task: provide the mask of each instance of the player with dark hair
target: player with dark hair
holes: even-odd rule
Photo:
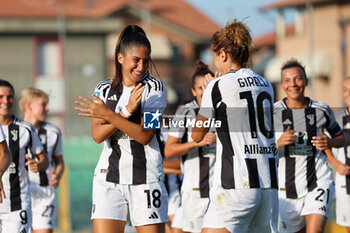
[[[31,201],[30,197],[28,173],[25,164],[32,172],[37,172],[44,171],[50,165],[39,139],[38,135],[32,125],[19,119],[12,115],[12,111],[14,102],[14,88],[7,80],[0,80],[0,122],[6,136],[7,143],[12,155],[12,161],[9,167],[3,175],[2,178],[4,189],[7,196],[0,205],[0,233],[30,232],[31,226]],[[31,152],[32,156],[26,155],[27,149]]]
[[[162,165],[162,158],[156,136],[156,129],[143,129],[144,116],[151,113],[155,119],[162,114],[166,106],[166,91],[163,83],[150,75],[151,56],[151,45],[143,29],[136,25],[129,25],[124,28],[119,37],[116,47],[115,53],[116,73],[114,77],[97,84],[94,94],[94,102],[79,96],[82,102],[76,101],[76,103],[84,108],[75,107],[81,116],[92,117],[92,136],[97,143],[104,142],[104,147],[95,171],[93,187],[93,201],[92,216],[95,233],[108,233],[123,232],[127,219],[127,213],[129,212],[131,222],[136,228],[137,232],[164,232],[164,223],[168,221],[167,212],[167,194],[164,183],[164,173]]]

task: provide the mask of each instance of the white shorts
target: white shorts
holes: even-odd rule
[[[257,232],[262,233],[269,232],[278,232],[277,228],[278,214],[278,191],[275,189],[224,189],[219,185],[215,184],[210,191],[210,200],[209,207],[203,221],[203,228],[225,228],[232,233]]]
[[[180,207],[181,203],[181,196],[179,191],[177,189],[169,194],[168,203],[168,216],[175,215],[176,212],[179,207]]]
[[[31,184],[31,189],[32,211],[32,227],[34,230],[41,229],[54,229],[55,225],[55,222],[57,214],[57,207],[55,195],[55,189],[50,186],[41,187],[41,186],[35,184]]]
[[[182,204],[177,210],[175,214],[172,222],[171,225],[172,228],[182,229],[183,227],[183,209]]]
[[[25,233],[31,232],[31,226],[32,218],[30,202],[29,197],[28,199],[29,201],[23,201],[22,199],[22,209],[20,210],[15,211],[7,213],[0,213],[0,233],[18,233],[27,232]]]
[[[281,232],[296,232],[302,229],[306,225],[305,221],[304,216],[311,214],[319,214],[327,217],[334,197],[334,183],[321,187],[317,187],[312,191],[308,193],[303,197],[296,199],[286,199],[286,191],[279,191],[279,211],[281,220],[279,228]]]
[[[209,204],[209,198],[206,198],[194,197],[191,193],[183,192],[182,195],[183,218],[183,231],[188,232],[201,232],[203,220],[204,216]]]
[[[157,182],[146,184],[137,185],[121,184],[116,184],[102,180],[96,176],[94,178],[93,185],[92,214],[91,219],[111,219],[123,221],[127,222],[127,215],[129,210],[130,219],[132,226],[139,226],[168,222],[167,209],[167,201],[168,195],[163,182]]]
[[[336,186],[336,220],[337,224],[347,227],[350,227],[350,207],[349,209],[350,203],[350,195],[347,194],[347,192],[346,187]]]

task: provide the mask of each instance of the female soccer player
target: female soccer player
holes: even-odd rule
[[[127,212],[129,211],[131,223],[136,227],[137,232],[164,232],[164,222],[168,222],[167,211],[167,193],[163,182],[164,176],[162,164],[162,159],[155,133],[156,129],[144,129],[143,124],[147,127],[160,126],[159,118],[166,106],[166,93],[164,84],[159,80],[150,76],[151,52],[151,45],[143,29],[135,25],[128,25],[121,33],[117,43],[115,54],[116,72],[115,77],[97,84],[93,98],[95,102],[79,96],[83,102],[76,101],[77,104],[85,108],[76,108],[81,116],[92,117],[92,136],[97,143],[104,142],[104,147],[95,171],[93,187],[93,201],[92,216],[95,233],[108,233],[123,232],[127,218]]]
[[[195,118],[201,104],[204,89],[202,83],[205,75],[208,74],[214,75],[205,64],[199,61],[196,65],[196,70],[192,77],[192,85],[191,90],[195,99],[180,107],[175,114],[172,127],[170,128],[164,151],[167,158],[171,158],[181,156],[183,175],[183,180],[181,188],[182,214],[182,230],[186,232],[201,232],[203,218],[209,202],[209,192],[212,181],[213,169],[215,161],[215,148],[216,136],[214,132],[207,133],[204,140],[199,143],[194,142],[191,137],[192,126],[190,124]],[[181,123],[185,125],[180,126]]]
[[[328,161],[332,164],[336,171],[335,179],[336,211],[336,223],[345,227],[348,233],[350,233],[350,209],[345,207],[350,206],[350,153],[349,149],[350,145],[350,84],[350,77],[346,77],[343,83],[343,98],[346,105],[343,109],[336,113],[336,119],[339,125],[342,127],[344,135],[347,140],[345,140],[346,143],[344,147],[336,151],[337,153],[336,158],[331,154],[327,153]]]
[[[45,154],[37,133],[32,125],[17,118],[12,113],[15,92],[13,87],[7,80],[0,80],[0,122],[4,131],[8,145],[12,155],[12,162],[2,177],[4,189],[7,197],[0,205],[0,233],[26,232],[30,232],[31,224],[31,203],[29,189],[29,182],[27,170],[25,167],[26,164],[30,170],[34,172],[44,171],[49,166],[49,162]],[[31,151],[32,157],[26,156],[27,150]]]
[[[341,129],[335,120],[334,114],[327,104],[312,100],[304,95],[307,83],[307,79],[304,67],[297,60],[291,59],[282,66],[281,73],[281,86],[288,97],[274,104],[274,118],[277,144],[280,160],[278,171],[279,171],[279,207],[281,219],[281,232],[305,232],[323,232],[329,211],[334,195],[334,185],[332,172],[327,163],[327,158],[324,152],[317,149],[314,145],[319,143],[312,139],[320,135],[320,131],[327,130],[331,137],[342,137]]]
[[[234,20],[218,31],[214,33],[211,40],[214,62],[222,76],[209,82],[204,92],[201,107],[196,119],[196,125],[191,136],[196,143],[201,141],[209,129],[205,123],[214,119],[222,124],[215,127],[218,137],[214,175],[214,184],[210,191],[210,203],[203,222],[203,232],[276,232],[278,212],[277,179],[277,158],[275,152],[275,142],[273,126],[273,99],[274,93],[271,83],[248,68],[246,68],[249,56],[249,46],[252,42],[248,27],[241,22]]]
[[[1,124],[0,125],[0,203],[2,203],[3,199],[6,198],[6,195],[3,187],[2,178],[3,175],[9,166],[11,161],[12,161],[12,156],[10,151],[6,142],[6,137],[3,131]]]
[[[57,213],[57,207],[55,191],[59,184],[59,182],[64,170],[63,152],[62,143],[62,135],[60,130],[53,124],[46,121],[46,117],[49,110],[47,106],[49,99],[46,93],[38,89],[32,88],[23,90],[19,99],[19,105],[24,115],[23,120],[30,123],[35,127],[50,163],[49,167],[45,171],[37,173],[29,172],[31,198],[32,202],[32,233],[52,233],[55,226],[55,222]],[[55,169],[53,166],[54,163]]]

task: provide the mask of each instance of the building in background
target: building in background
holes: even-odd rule
[[[346,0],[281,0],[268,5],[263,6],[260,10],[269,11],[276,10],[280,13],[276,19],[276,31],[254,39],[254,43],[258,45],[253,51],[255,61],[255,65],[261,64],[261,70],[264,76],[276,84],[280,82],[280,69],[283,63],[288,59],[292,57],[296,58],[302,61],[305,66],[310,85],[307,90],[308,94],[314,99],[327,103],[332,107],[340,107],[343,105],[342,100],[342,82],[345,77],[350,75],[350,53],[349,49],[350,41],[350,1]],[[284,16],[284,12],[289,9],[295,9],[295,22],[291,25],[286,25]],[[276,87],[277,99],[282,99],[283,93],[278,85]],[[265,56],[268,52],[269,56]]]
[[[188,85],[190,77],[193,72],[194,63],[208,47],[211,35],[217,30],[219,26],[184,0],[169,1],[159,0],[0,0],[0,78],[10,80],[14,85],[18,94],[25,88],[33,86],[41,88],[50,94],[50,109],[49,118],[60,126],[67,135],[90,135],[90,121],[82,120],[74,110],[74,101],[80,95],[89,97],[98,82],[112,76],[114,72],[114,49],[120,30],[127,24],[137,24],[143,27],[151,41],[152,49],[152,57],[157,69],[152,73],[167,83],[169,109],[174,108],[189,95],[180,84]]]

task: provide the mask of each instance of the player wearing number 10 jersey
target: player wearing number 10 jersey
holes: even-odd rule
[[[249,46],[251,39],[248,28],[241,22],[233,21],[224,28],[216,32],[212,37],[212,46],[215,65],[223,75],[209,82],[203,94],[202,104],[196,119],[196,127],[191,135],[195,142],[200,142],[209,128],[199,127],[201,121],[206,121],[213,118],[217,121],[221,121],[221,127],[216,129],[218,138],[213,186],[210,191],[210,204],[203,223],[203,232],[277,232],[278,199],[277,194],[277,163],[275,142],[273,126],[273,99],[274,93],[271,83],[251,70],[245,67],[249,56]]]

